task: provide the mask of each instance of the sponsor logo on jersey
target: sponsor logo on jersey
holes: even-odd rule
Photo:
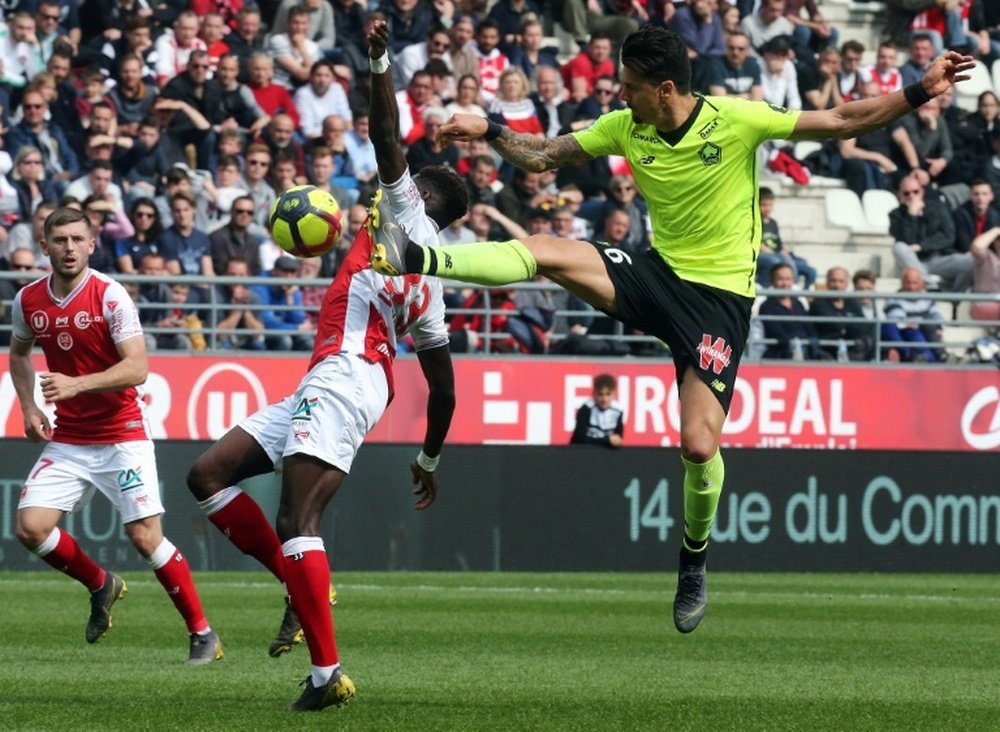
[[[646,135],[636,132],[631,132],[631,138],[645,143],[657,145],[661,143],[660,139],[654,136],[650,136]]]
[[[710,386],[715,390],[720,393],[724,393],[727,387],[721,380],[716,379],[711,382]]]
[[[58,316],[55,321],[55,328],[64,328],[69,326],[69,320],[68,316]]]
[[[655,156],[651,155],[642,155],[638,160],[639,163],[644,166],[647,166],[655,162]]]
[[[87,329],[91,324],[92,320],[89,314],[84,311],[79,311],[74,317],[74,322],[78,329]]]
[[[704,165],[708,167],[716,165],[721,162],[722,154],[722,150],[720,146],[710,142],[707,142],[699,149],[698,154]]]
[[[60,332],[57,337],[57,343],[60,348],[66,351],[71,350],[74,342],[72,336],[67,332]]]
[[[118,306],[118,301],[114,300],[109,300],[107,304],[109,309],[112,313],[115,312]]]
[[[318,397],[301,398],[291,416],[292,420],[306,421],[311,419],[311,412],[318,402]]]
[[[296,439],[301,440],[307,440],[310,436],[311,432],[307,430],[294,430],[293,434]]]
[[[141,474],[142,468],[138,467],[136,468],[127,468],[120,471],[117,476],[117,481],[120,488],[123,491],[134,489],[144,485]]]
[[[704,370],[711,368],[715,374],[721,374],[723,370],[730,365],[732,349],[722,337],[714,338],[707,333],[702,335],[702,341],[696,349],[700,356],[700,368]]]
[[[703,139],[707,139],[715,130],[718,126],[719,123],[717,119],[709,123],[698,132],[698,135]]]

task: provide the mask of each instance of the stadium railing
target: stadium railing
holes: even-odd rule
[[[960,313],[963,303],[1000,302],[1000,295],[968,293],[845,291],[760,289],[757,293],[757,303],[769,296],[791,296],[806,300],[818,298],[869,299],[875,304],[873,317],[850,319],[853,324],[870,325],[874,342],[873,363],[884,361],[887,349],[913,347],[911,342],[882,340],[881,325],[889,321],[882,312],[885,300],[934,300],[945,317],[942,321],[908,319],[906,323],[940,325],[943,334],[941,341],[925,344],[928,349],[948,353],[947,361],[954,363],[966,362],[969,351],[983,337],[1000,335],[1000,320],[988,321],[948,317],[952,313]],[[226,336],[277,336],[307,332],[283,330],[220,329],[214,324],[235,307],[224,301],[223,287],[236,284],[275,286],[275,280],[267,277],[227,277],[115,275],[115,279],[123,283],[146,285],[181,283],[200,288],[204,295],[204,302],[186,304],[183,308],[203,314],[200,328],[160,328],[144,325],[144,331],[149,335],[199,333],[205,338],[206,353],[232,351],[221,344]],[[843,318],[768,316],[754,314],[745,355],[750,360],[760,360],[759,354],[775,340],[763,337],[760,325],[768,321],[804,320],[814,324],[824,322],[844,322]],[[619,322],[613,321],[595,337],[608,341],[648,346],[643,352],[650,355],[669,355],[659,340],[651,336],[629,333]],[[485,323],[490,323],[492,317],[518,315],[518,310],[499,310],[491,306],[489,297],[483,297],[481,308],[448,308],[449,318],[459,314],[482,315]],[[484,354],[495,353],[494,343],[512,338],[508,332],[476,332],[479,345],[477,352]],[[0,301],[0,342],[8,344],[11,331],[11,300]],[[604,313],[596,310],[553,310],[553,318],[580,318],[609,319]],[[554,284],[531,282],[499,288],[515,294],[519,291],[542,291],[557,292],[561,289]],[[317,279],[283,278],[280,285],[326,288],[330,280]],[[241,305],[239,309],[283,311],[300,309],[295,306]],[[172,303],[136,302],[144,310],[172,310],[178,307]],[[24,280],[26,273],[0,271],[0,280]],[[555,331],[549,334],[550,346],[566,338],[568,333]],[[820,340],[819,345],[837,348],[841,340]],[[462,286],[463,293],[487,289],[475,286]],[[318,307],[301,307],[308,314],[318,313]],[[170,352],[177,349],[160,349],[160,352]],[[854,345],[851,341],[844,341],[847,347]]]

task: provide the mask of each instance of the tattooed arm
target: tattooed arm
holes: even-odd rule
[[[585,152],[575,138],[570,135],[562,135],[552,138],[547,138],[513,132],[508,128],[504,128],[499,136],[490,142],[491,146],[506,160],[523,170],[531,172],[542,172],[547,170],[580,164],[591,160],[592,156]],[[439,138],[445,143],[455,140],[469,140],[481,138],[487,132],[488,120],[474,115],[457,114],[439,130]]]

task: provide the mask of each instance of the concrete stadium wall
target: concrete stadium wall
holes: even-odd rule
[[[446,449],[440,469],[441,490],[437,503],[422,514],[413,510],[408,464],[416,452],[412,446],[371,445],[363,448],[352,473],[327,510],[323,533],[334,570],[674,571],[682,524],[682,469],[676,448],[630,448],[617,451],[570,447],[457,446]],[[1000,455],[865,451],[753,450],[726,450],[727,481],[714,534],[711,564],[715,570],[778,571],[998,571],[1000,561]],[[166,533],[187,555],[196,570],[250,570],[260,566],[237,552],[204,517],[183,484],[187,468],[208,442],[158,442],[160,476],[167,510]],[[41,448],[25,441],[4,440],[0,484],[0,570],[45,568],[45,564],[19,546],[14,534],[17,495]],[[99,496],[63,523],[96,558],[118,570],[146,569],[126,539],[108,502]],[[269,474],[245,486],[272,516],[276,511],[279,479]]]

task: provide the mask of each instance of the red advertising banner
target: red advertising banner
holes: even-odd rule
[[[820,365],[743,365],[741,369],[723,439],[724,446],[895,450],[1000,451],[1000,371]],[[618,378],[618,400],[626,412],[625,444],[629,446],[661,446],[678,444],[679,409],[673,364],[660,361],[589,362],[525,358],[521,359],[456,359],[457,410],[449,438],[450,443],[493,444],[567,444],[578,405],[590,395],[592,376],[607,370]],[[247,414],[294,391],[307,363],[307,357],[258,357],[240,354],[238,358],[151,355],[146,391],[149,418],[156,439],[217,439]],[[402,357],[396,364],[396,398],[368,442],[419,443],[423,436],[426,387],[416,359]],[[5,354],[0,357],[0,419],[5,437],[23,437],[21,418]],[[40,357],[35,368],[45,368]]]

